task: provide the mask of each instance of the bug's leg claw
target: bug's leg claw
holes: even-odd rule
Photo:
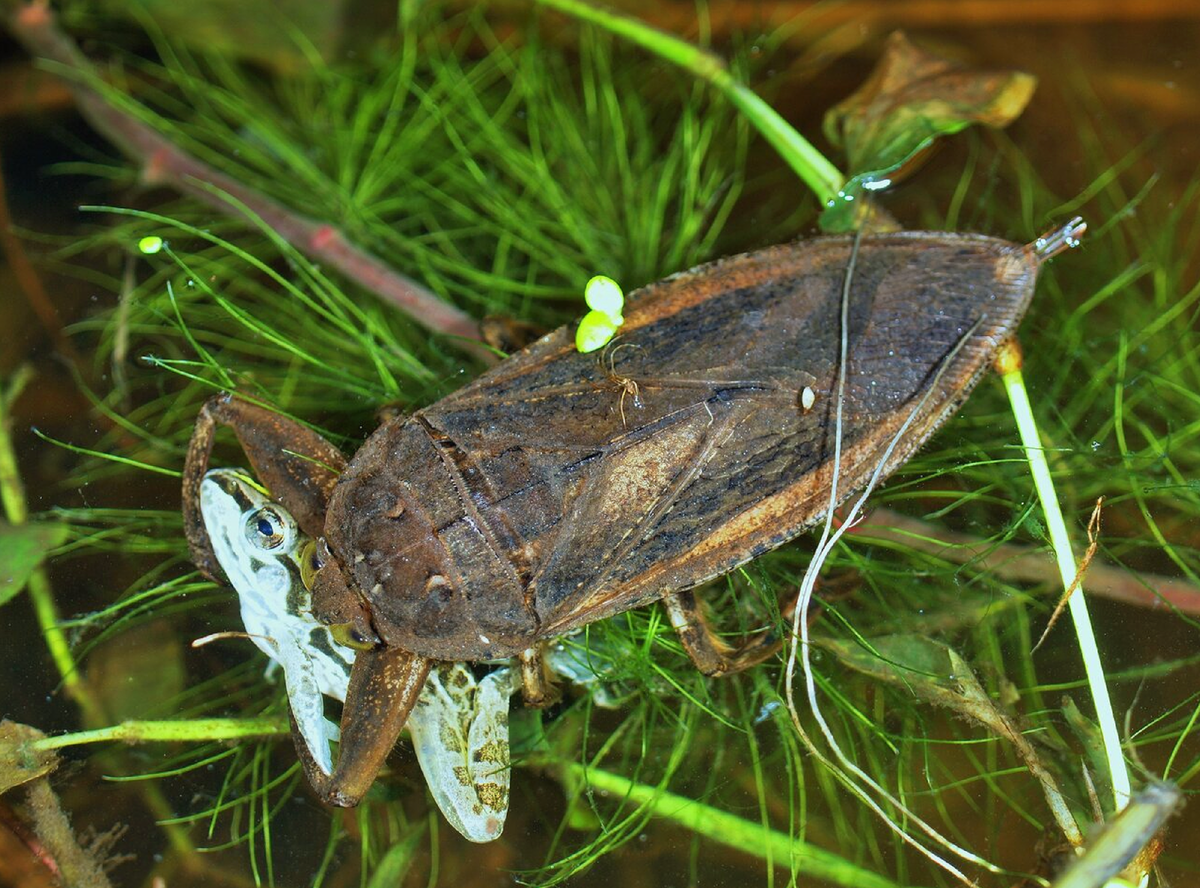
[[[530,707],[545,708],[554,704],[561,698],[561,692],[553,682],[545,665],[541,645],[526,649],[519,655],[521,683],[524,702]]]
[[[699,602],[691,590],[664,597],[663,602],[685,650],[699,671],[710,676],[719,676],[739,672],[766,660],[780,648],[780,642],[774,630],[767,630],[749,638],[736,649],[732,649],[717,636],[704,615]]]
[[[328,803],[342,807],[356,806],[375,780],[420,694],[432,665],[432,660],[395,648],[384,648],[358,652],[352,671],[341,722],[342,733],[338,760],[332,777],[325,778],[308,755],[301,751],[301,758],[313,787]]]
[[[329,494],[346,464],[344,456],[318,434],[291,419],[228,394],[221,394],[209,400],[201,409],[188,447],[182,479],[182,499],[184,526],[194,562],[206,576],[219,581],[222,573],[211,546],[200,509],[199,489],[208,467],[217,427],[224,425],[233,429],[257,476],[274,498],[287,509],[306,533],[314,537],[321,536]]]

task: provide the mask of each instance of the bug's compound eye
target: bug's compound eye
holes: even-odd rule
[[[371,650],[375,648],[381,643],[380,639],[371,632],[362,630],[353,623],[330,624],[329,630],[334,640],[340,644],[358,650]]]
[[[324,565],[325,560],[322,556],[322,547],[315,541],[310,540],[301,547],[297,556],[302,582],[307,591],[312,592],[316,574]]]
[[[250,513],[247,519],[245,529],[246,536],[250,543],[257,548],[268,551],[279,549],[288,539],[288,526],[278,511],[270,507],[265,507]]]

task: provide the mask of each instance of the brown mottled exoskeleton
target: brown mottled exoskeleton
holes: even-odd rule
[[[315,433],[277,414],[226,394],[207,402],[197,422],[184,472],[184,516],[194,560],[208,576],[219,577],[196,501],[217,425],[231,425],[261,480],[320,544],[313,592],[316,614],[360,646],[344,707],[339,761],[332,778],[324,778],[297,743],[316,791],[334,805],[355,805],[371,785],[418,696],[431,662],[521,657],[527,700],[546,700],[538,652],[543,642],[595,621],[661,600],[696,665],[710,676],[735,671],[769,655],[772,640],[759,637],[735,652],[716,641],[691,589],[798,535],[827,511],[834,445],[833,423],[844,297],[848,321],[840,498],[863,487],[905,420],[912,422],[887,459],[884,474],[900,464],[961,404],[1003,340],[1012,333],[1030,301],[1040,262],[1083,230],[1073,222],[1050,241],[1024,246],[982,236],[908,232],[863,238],[825,237],[729,258],[666,279],[629,296],[621,338],[620,379],[637,393],[637,408],[625,410],[606,361],[576,351],[570,327],[552,332],[444,400],[382,425],[349,460]]]

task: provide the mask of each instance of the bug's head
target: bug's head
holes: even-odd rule
[[[447,653],[441,645],[473,624],[469,604],[455,580],[445,542],[437,532],[433,520],[405,487],[363,473],[340,484],[331,500],[324,547],[317,550],[322,562],[314,587],[314,608],[321,621],[331,623],[352,623],[360,632],[369,626],[375,637],[388,644],[428,656]]]
[[[362,597],[348,583],[340,564],[322,537],[313,548],[306,570],[312,571],[312,615],[328,626],[336,641],[356,650],[369,650],[382,646],[379,636],[371,623],[371,613]]]
[[[311,589],[313,613],[318,620],[330,626],[331,633],[339,643],[358,650],[375,649],[383,644],[372,624],[371,615],[363,599],[347,581],[340,562],[332,553],[325,539],[320,538],[306,558],[303,568],[311,578],[306,577],[306,585]]]

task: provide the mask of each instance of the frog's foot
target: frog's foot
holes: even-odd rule
[[[482,335],[486,344],[499,351],[510,354],[523,349],[548,332],[544,327],[514,318],[498,315],[488,315],[480,322]]]
[[[593,705],[606,709],[617,709],[630,694],[614,683],[612,676],[615,670],[614,654],[598,642],[593,637],[587,646],[576,643],[569,644],[560,639],[543,647],[543,658],[547,671],[585,690],[591,696]]]
[[[519,683],[508,667],[493,671],[477,683],[468,665],[461,663],[442,663],[431,673],[426,687],[410,717],[408,725],[414,749],[432,795],[447,821],[468,840],[481,843],[498,839],[503,829],[508,809],[510,778],[508,724],[509,702]]]

